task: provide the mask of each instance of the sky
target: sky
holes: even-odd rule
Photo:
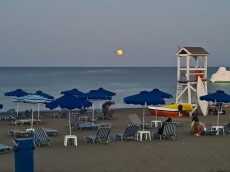
[[[0,0],[0,67],[17,66],[40,66],[49,67],[49,66],[74,67],[175,67],[177,64],[176,54],[178,47],[189,46],[202,47],[209,52],[208,61],[208,67],[214,67],[223,66],[230,67],[230,11],[230,0],[150,0],[39,0],[35,1],[27,0]],[[123,55],[119,56],[115,53],[119,49],[123,49]]]

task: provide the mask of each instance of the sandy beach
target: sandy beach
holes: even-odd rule
[[[94,134],[97,130],[72,130],[72,133],[78,137],[78,146],[70,146],[64,147],[64,136],[69,133],[68,126],[68,118],[53,118],[52,113],[46,114],[41,112],[41,122],[38,127],[51,128],[59,131],[58,137],[50,137],[55,143],[50,147],[45,146],[37,147],[34,151],[34,167],[36,172],[54,172],[90,171],[94,172],[113,171],[122,171],[126,172],[141,171],[170,171],[219,172],[225,172],[230,171],[230,165],[229,161],[230,155],[229,151],[230,135],[226,130],[226,135],[203,136],[197,137],[193,135],[189,135],[187,132],[191,122],[191,117],[173,118],[173,121],[183,123],[183,126],[177,128],[177,136],[176,140],[165,140],[153,139],[149,141],[144,140],[143,142],[131,140],[125,141],[113,140],[113,134],[123,132],[125,128],[129,123],[128,115],[135,113],[142,119],[142,109],[120,109],[115,111],[115,120],[100,120],[96,122],[104,122],[112,124],[111,135],[111,142],[108,144],[93,144],[84,142],[84,136]],[[8,135],[8,130],[15,129],[26,129],[30,127],[29,125],[18,126],[5,124],[5,121],[0,121],[0,143],[13,146],[13,137]],[[5,172],[10,172],[14,171],[14,152],[7,154],[0,154],[0,171]],[[216,123],[217,116],[213,115],[206,116],[199,116],[201,122],[205,122],[207,128]],[[228,109],[226,115],[220,115],[220,124],[224,125],[230,122],[230,112]],[[149,123],[156,118],[150,115],[146,109],[145,122]],[[156,127],[149,130],[153,133],[157,131]],[[163,121],[167,118],[164,117],[158,117]]]

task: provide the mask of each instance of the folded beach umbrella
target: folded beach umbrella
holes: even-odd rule
[[[124,103],[128,104],[141,105],[144,107],[143,110],[143,131],[144,129],[144,122],[145,110],[146,106],[150,105],[154,105],[165,104],[165,101],[161,98],[157,96],[156,96],[151,93],[147,91],[143,91],[137,94],[126,97],[122,100],[124,100]]]
[[[8,92],[7,92],[3,95],[7,96],[20,97],[22,97],[29,94],[30,93],[28,93],[21,89],[16,89],[16,90]],[[17,101],[17,110],[16,111],[18,116],[18,114],[20,101]]]
[[[40,91],[36,91],[35,94],[46,98],[52,100],[54,99],[54,97],[50,95],[39,90]]]
[[[89,91],[89,92],[79,96],[81,99],[87,100],[92,102],[92,106],[93,110],[92,115],[92,120],[96,120],[94,118],[94,101],[109,100],[113,99],[112,98],[111,96],[104,94],[96,90],[93,90]]]
[[[85,94],[84,93],[75,88],[71,90],[62,91],[61,94],[68,95],[73,95],[77,96]]]
[[[156,96],[160,97],[164,99],[165,98],[172,98],[174,97],[170,94],[162,91],[156,88],[153,89],[153,90],[148,93],[150,93]],[[156,108],[156,122],[157,120],[157,106]]]
[[[206,95],[202,96],[200,96],[200,100],[211,101],[211,102],[220,103],[229,103],[230,101],[230,95],[221,90],[218,90],[214,93],[210,93]],[[218,111],[217,122],[217,127],[219,124],[219,109]]]
[[[47,104],[46,103],[46,107],[50,109],[54,109],[58,107],[62,108],[60,109],[65,109],[69,110],[69,124],[70,136],[71,134],[71,128],[70,115],[70,111],[75,109],[79,109],[86,108],[92,106],[92,103],[88,101],[80,99],[81,98],[71,95],[65,95],[61,97],[56,99],[51,102]]]

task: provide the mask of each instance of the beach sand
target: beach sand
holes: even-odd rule
[[[70,146],[64,147],[64,135],[69,134],[68,123],[68,118],[53,118],[52,114],[41,113],[41,121],[40,127],[57,129],[59,131],[59,135],[55,137],[50,137],[55,143],[50,147],[45,146],[34,148],[34,167],[36,172],[62,172],[85,171],[100,172],[107,171],[114,172],[118,171],[127,172],[163,171],[204,172],[230,172],[230,162],[229,164],[230,154],[229,148],[230,140],[230,134],[214,136],[202,136],[198,137],[188,134],[186,130],[190,127],[191,117],[177,118],[173,118],[173,121],[182,123],[185,125],[177,128],[177,133],[178,137],[174,140],[166,140],[152,139],[152,141],[125,141],[113,140],[113,133],[118,133],[123,132],[125,128],[129,123],[128,115],[135,113],[142,119],[142,109],[121,109],[115,111],[115,120],[99,120],[98,122],[112,123],[111,136],[111,140],[110,144],[93,144],[84,142],[84,136],[94,134],[97,130],[72,130],[72,133],[78,137],[78,146]],[[8,125],[4,121],[0,121],[0,144],[13,145],[13,138],[8,135],[8,130],[15,129],[26,129],[30,127],[29,125],[22,126]],[[14,171],[14,152],[7,154],[0,154],[0,171],[5,172],[10,172]],[[201,122],[205,122],[206,126],[209,127],[216,123],[217,116],[213,115],[206,116],[199,116]],[[220,115],[220,124],[227,124],[230,120],[230,112],[228,109],[226,115]],[[150,121],[155,120],[155,117],[150,115],[146,109],[145,122],[150,123]],[[154,133],[157,131],[157,127],[149,130]],[[167,118],[164,117],[157,117],[163,121]]]

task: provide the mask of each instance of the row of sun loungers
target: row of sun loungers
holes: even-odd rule
[[[12,149],[12,147],[10,146],[5,145],[1,144],[0,145],[0,153],[9,153]]]
[[[23,130],[9,130],[8,133],[10,136],[17,137],[17,138],[20,137],[29,137],[33,136],[33,134],[32,130],[27,131]],[[48,128],[43,128],[45,132],[46,132],[48,136],[56,136],[58,135],[58,131],[54,129]]]

